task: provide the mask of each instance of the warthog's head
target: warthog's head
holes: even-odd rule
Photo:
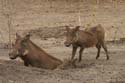
[[[21,38],[21,36],[17,34],[16,35],[16,39],[15,44],[12,44],[12,49],[10,53],[9,54],[10,59],[16,59],[18,57],[24,56],[28,54],[28,40],[30,39],[30,35],[29,34],[27,35],[23,38]]]
[[[80,26],[76,26],[76,27],[72,29],[68,27],[70,26],[66,26],[66,41],[64,43],[66,47],[68,47],[72,44],[76,42],[77,38],[76,32],[79,30]]]

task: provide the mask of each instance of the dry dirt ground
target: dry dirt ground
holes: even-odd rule
[[[60,27],[60,26],[71,25],[76,26],[82,24],[80,25],[86,27],[90,26],[94,26],[100,23],[101,25],[105,27],[106,33],[106,39],[109,40],[114,39],[114,38],[118,39],[122,37],[125,37],[125,0],[99,0],[101,1],[97,6],[96,1],[97,0],[10,0],[0,0],[0,43],[2,42],[7,43],[8,41],[9,30],[8,25],[8,16],[7,18],[6,14],[10,13],[11,21],[11,27],[10,25],[11,31],[10,29],[11,35],[11,37],[12,39],[16,32],[18,32],[23,33],[24,31],[38,29],[38,28],[42,29],[47,27],[51,29],[51,27],[61,28]],[[79,16],[81,20],[81,22],[79,22],[79,21]],[[119,1],[119,3],[114,2],[116,1]],[[112,3],[110,2],[113,1]]]
[[[8,19],[5,15],[10,11],[12,19],[11,20],[11,34],[12,42],[15,35],[15,33],[24,33],[30,31],[32,34],[32,38],[31,38],[33,41],[47,52],[56,57],[62,60],[66,59],[71,57],[71,48],[69,48],[65,47],[63,43],[64,41],[64,26],[66,25],[70,25],[75,26],[80,24],[78,20],[79,16],[80,16],[81,20],[81,26],[90,27],[88,26],[93,26],[99,24],[99,23],[103,25],[106,31],[106,40],[118,39],[123,38],[125,37],[125,0],[118,0],[123,2],[117,3],[116,2],[110,3],[110,2],[110,0],[99,0],[101,1],[105,1],[109,2],[109,3],[106,3],[102,2],[101,4],[97,5],[94,0],[0,0],[0,44],[2,43],[3,44],[8,43],[8,37],[9,33],[8,26]],[[20,59],[16,60],[13,60],[13,61],[9,59],[8,54],[9,50],[7,49],[0,49],[0,83],[125,83],[125,42],[124,44],[120,43],[122,44],[108,44],[108,45],[110,60],[107,61],[106,58],[104,51],[102,50],[99,60],[95,60],[96,54],[96,48],[92,48],[86,49],[85,50],[82,57],[83,58],[81,62],[79,63],[75,63],[77,64],[77,68],[72,68],[70,67],[64,70],[47,70],[29,67],[25,67]],[[11,2],[7,4],[7,1],[12,1],[12,4]],[[88,3],[84,3],[84,1],[89,1]],[[113,1],[119,1],[117,0],[111,0]],[[78,52],[76,57],[77,58],[78,56]],[[1,2],[4,1],[6,2]],[[8,8],[11,7],[10,9]],[[79,13],[80,10],[80,15]]]
[[[62,70],[61,69],[55,70],[47,70],[36,68],[31,67],[27,67],[23,66],[23,64],[21,60],[10,60],[8,54],[8,49],[0,49],[0,83],[125,83],[125,44],[108,44],[108,48],[110,57],[110,60],[107,61],[106,58],[104,51],[102,50],[99,60],[97,60],[95,59],[96,55],[96,48],[92,47],[94,48],[85,49],[85,50],[82,57],[83,58],[81,62],[80,63],[76,62],[77,68],[75,68],[67,67],[66,69]],[[68,48],[63,45],[63,40],[65,39],[58,39],[50,38],[48,39],[39,41],[38,45],[53,56],[54,56],[62,60],[71,57],[71,48]],[[77,58],[78,56],[78,52],[76,57]]]

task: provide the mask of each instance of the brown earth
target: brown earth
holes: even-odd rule
[[[106,56],[103,50],[102,51],[99,60],[97,60],[95,59],[96,55],[96,48],[92,48],[86,49],[85,50],[82,57],[83,58],[81,62],[80,63],[76,62],[77,68],[67,67],[63,70],[60,69],[56,70],[46,70],[37,68],[29,67],[25,67],[20,59],[16,60],[10,60],[8,54],[8,50],[2,49],[0,51],[0,83],[125,83],[125,55],[124,57],[125,51],[125,45],[123,44],[108,44],[109,53],[110,57],[110,60],[106,61]],[[62,39],[56,39],[52,38],[47,40],[42,40],[37,43],[39,45],[46,51],[52,55],[62,60],[66,59],[71,57],[71,48],[68,48],[64,47]],[[77,59],[78,57],[78,53],[76,57]],[[36,41],[33,42],[38,42],[38,40]]]
[[[125,34],[125,1],[121,0],[117,3],[115,2],[119,0],[112,0],[113,2],[112,4],[110,0],[101,0],[101,3],[97,5],[94,0],[0,0],[0,56],[0,83],[125,83],[125,43],[121,42],[114,44],[113,45],[110,41],[107,46],[109,50],[110,60],[107,61],[106,58],[104,51],[102,50],[99,60],[95,60],[96,54],[96,48],[92,48],[86,49],[85,50],[82,57],[82,62],[78,63],[79,62],[76,63],[77,67],[78,68],[75,68],[69,67],[64,70],[47,70],[36,68],[29,67],[25,67],[20,59],[14,60],[10,60],[8,55],[9,49],[4,49],[2,48],[6,48],[5,44],[9,42],[9,38],[8,19],[6,16],[7,13],[12,13],[10,14],[11,18],[11,27],[10,31],[11,35],[10,34],[12,42],[14,40],[14,36],[16,32],[21,34],[24,35],[24,33],[31,32],[32,34],[32,41],[41,47],[46,51],[52,55],[62,60],[66,59],[71,57],[71,48],[67,48],[63,45],[64,41],[65,25],[75,26],[80,24],[78,20],[79,15],[80,15],[81,21],[81,26],[86,27],[93,26],[99,24],[99,23],[103,25],[106,31],[106,40],[111,40],[123,38],[124,40]],[[9,2],[9,3],[6,1],[12,1],[11,3]],[[80,14],[78,13],[79,11],[77,10],[80,10]],[[78,56],[78,52],[76,57],[77,58]],[[1,2],[4,1],[6,2]]]

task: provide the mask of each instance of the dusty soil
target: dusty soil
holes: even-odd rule
[[[10,60],[8,54],[8,49],[0,49],[0,83],[125,83],[125,44],[108,44],[109,53],[110,57],[110,60],[107,61],[106,58],[104,51],[102,50],[99,60],[97,60],[95,59],[96,55],[96,48],[92,48],[86,49],[85,50],[82,57],[83,58],[81,62],[80,63],[76,62],[77,68],[67,67],[66,69],[62,70],[61,69],[55,70],[46,70],[37,68],[29,67],[25,67],[20,59],[16,60]],[[71,48],[64,47],[63,42],[64,39],[56,39],[52,38],[47,40],[42,40],[38,43],[42,48],[53,56],[54,56],[62,60],[66,59],[71,57]],[[76,58],[78,57],[78,53],[77,52]]]
[[[10,30],[11,36],[10,34],[11,40],[13,40],[15,33],[23,33],[28,30],[31,30],[38,29],[42,30],[46,28],[50,29],[50,33],[52,33],[57,32],[51,28],[55,27],[56,29],[63,28],[59,26],[71,25],[75,26],[80,25],[86,27],[90,26],[94,26],[100,23],[105,28],[106,32],[106,39],[109,40],[113,39],[117,39],[125,37],[125,0],[100,0],[100,4],[96,4],[96,0],[13,0],[9,2],[9,0],[4,0],[6,1],[0,0],[0,43],[7,43],[9,40],[9,35],[8,18],[6,15],[6,14],[10,14],[11,19],[10,20]],[[80,23],[79,18],[80,16],[81,21]],[[45,32],[42,33],[46,34]],[[113,1],[112,3],[110,2]]]
[[[101,0],[99,1],[103,1],[98,5],[94,2],[97,0],[0,0],[0,83],[125,83],[125,43],[109,44],[107,45],[109,50],[110,60],[107,61],[106,58],[104,51],[102,49],[101,55],[99,60],[95,59],[97,50],[94,48],[85,49],[85,50],[82,57],[83,58],[81,62],[80,63],[76,62],[77,68],[68,67],[64,70],[47,70],[36,68],[23,66],[23,62],[19,59],[11,61],[8,56],[9,49],[4,49],[2,48],[7,48],[6,44],[9,42],[9,36],[8,19],[6,15],[6,14],[11,13],[10,15],[11,19],[11,23],[10,36],[12,41],[14,40],[15,34],[16,32],[22,34],[29,32],[33,33],[32,34],[32,38],[33,42],[40,46],[42,48],[53,56],[54,56],[62,60],[66,59],[71,57],[71,48],[67,48],[63,45],[65,38],[64,40],[65,27],[63,26],[68,25],[75,26],[80,25],[78,17],[80,16],[81,22],[81,26],[87,27],[94,26],[100,23],[105,28],[106,32],[106,40],[111,40],[123,38],[125,37],[125,0],[121,0],[117,3],[114,1],[119,1],[117,0],[112,0],[113,1],[113,3],[110,2],[111,0]],[[8,3],[7,1],[13,1]],[[77,58],[78,56],[78,52],[76,57]],[[1,2],[4,1],[6,2]]]

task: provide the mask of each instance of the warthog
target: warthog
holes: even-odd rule
[[[22,38],[20,35],[16,34],[16,40],[14,46],[13,44],[13,48],[12,52],[9,53],[10,60],[11,59],[17,59],[15,58],[19,57],[24,61],[24,65],[26,66],[30,66],[28,65],[35,67],[49,69],[55,69],[58,65],[63,64],[61,63],[63,62],[58,59],[50,55],[43,50],[32,42],[30,39],[30,35],[26,35],[26,36]]]
[[[105,32],[103,27],[99,24],[100,25],[98,25],[94,27],[89,28],[89,29],[82,30],[78,29],[81,27],[79,26],[78,26],[72,29],[68,27],[70,26],[66,26],[66,32],[67,30],[66,37],[66,41],[64,43],[66,47],[69,47],[71,44],[73,48],[72,53],[72,58],[70,59],[74,59],[74,57],[76,53],[78,47],[80,47],[79,56],[79,62],[81,61],[82,57],[82,53],[85,48],[90,48],[88,47],[96,46],[96,47],[98,50],[97,54],[96,59],[98,59],[100,55],[100,50],[102,46],[104,50],[105,50],[107,58],[108,61],[109,58],[107,48],[105,42]]]

